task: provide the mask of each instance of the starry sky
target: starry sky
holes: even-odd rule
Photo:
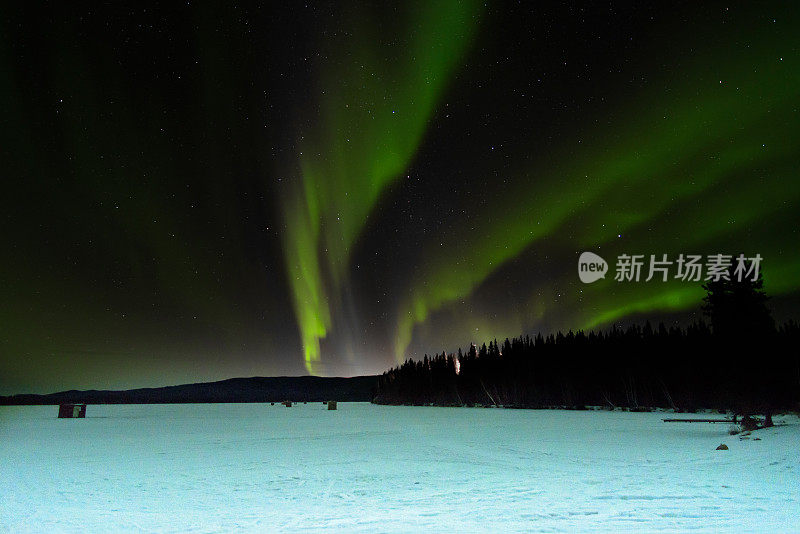
[[[588,285],[577,279],[579,253],[592,250],[613,265],[620,254],[758,254],[775,319],[798,318],[800,287],[800,54],[800,9],[790,3],[594,3],[590,5],[434,0],[385,7],[374,3],[288,3],[287,7],[229,2],[116,3],[112,6],[17,1],[0,8],[0,142],[2,158],[0,304],[0,394],[155,386],[246,376],[301,375],[349,376],[381,372],[407,358],[520,334],[596,328],[648,320],[683,324],[700,317],[701,285],[680,280],[617,283],[612,275]]]

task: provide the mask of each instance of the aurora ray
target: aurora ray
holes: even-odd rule
[[[312,119],[314,125],[308,132],[304,130],[298,143],[299,185],[291,189],[284,203],[286,228],[284,243],[286,265],[303,346],[306,367],[310,373],[319,372],[320,339],[325,337],[335,319],[338,300],[352,247],[380,196],[407,168],[424,135],[427,123],[448,81],[453,75],[470,42],[479,14],[478,4],[473,2],[440,1],[408,4],[402,18],[410,17],[395,34],[379,35],[375,29],[382,26],[357,14],[349,14],[347,36],[328,39],[321,47],[334,52],[319,65],[319,100],[308,107],[319,106],[319,116]]]

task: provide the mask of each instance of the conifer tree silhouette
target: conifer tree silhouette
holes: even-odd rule
[[[724,276],[718,280],[705,283],[702,287],[707,293],[703,300],[703,313],[709,317],[714,334],[720,336],[731,339],[743,336],[754,337],[765,335],[775,330],[775,325],[770,312],[766,304],[769,298],[763,288],[763,275],[759,272],[755,280],[748,277],[739,278],[735,273],[734,265],[730,266],[727,275],[727,280]]]

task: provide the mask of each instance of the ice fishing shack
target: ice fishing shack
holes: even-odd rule
[[[59,407],[58,418],[85,418],[86,414],[86,404],[60,404]]]

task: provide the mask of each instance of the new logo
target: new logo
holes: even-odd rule
[[[606,261],[598,255],[591,252],[584,252],[579,256],[578,269],[579,279],[584,283],[592,283],[601,278],[605,278],[605,276],[608,271],[608,265]]]

